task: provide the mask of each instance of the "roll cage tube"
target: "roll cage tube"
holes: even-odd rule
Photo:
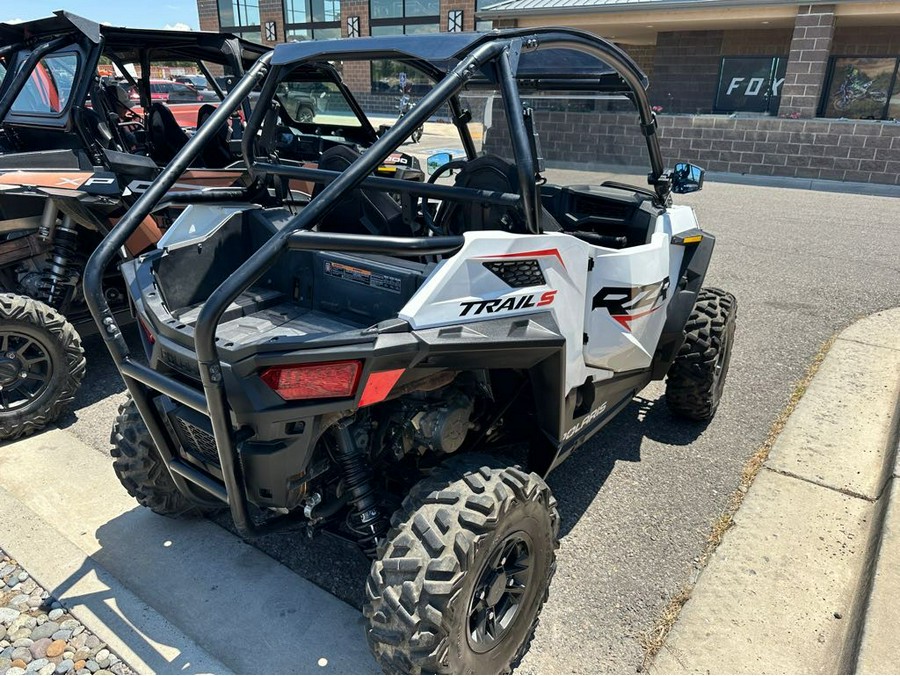
[[[563,46],[598,57],[614,69],[632,91],[641,121],[641,129],[647,144],[651,168],[648,183],[653,185],[660,202],[666,204],[670,191],[670,182],[667,177],[657,134],[657,123],[655,114],[651,109],[643,81],[638,77],[639,69],[625,52],[613,44],[599,41],[589,34],[578,31],[540,33],[539,38],[538,50],[551,47]]]
[[[523,106],[519,97],[515,74],[522,48],[533,50],[537,45],[536,40],[530,39],[526,42],[521,37],[512,40],[496,62],[506,115],[516,162],[516,167],[523,210],[528,231],[534,234],[540,233],[540,227],[537,221],[538,207],[538,191],[535,179],[535,163],[525,123]]]
[[[118,363],[128,355],[128,350],[103,293],[102,282],[103,272],[129,237],[169,190],[197,156],[205,143],[213,137],[268,70],[272,52],[261,57],[214,111],[206,124],[200,128],[170,163],[166,166],[144,194],[136,201],[107,237],[103,239],[89,259],[85,269],[83,285],[86,302],[96,323],[100,328],[114,359]]]

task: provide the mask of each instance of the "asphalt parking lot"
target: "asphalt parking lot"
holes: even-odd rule
[[[653,626],[670,597],[691,579],[710,528],[738,484],[743,464],[762,442],[815,353],[832,334],[862,315],[900,305],[900,199],[714,183],[708,183],[702,192],[676,199],[695,208],[703,227],[718,237],[707,284],[730,290],[739,299],[738,330],[725,398],[715,419],[708,426],[686,425],[668,415],[660,384],[651,385],[611,424],[549,478],[563,519],[558,569],[537,635],[520,671],[560,673],[635,672],[642,662],[641,634]],[[257,546],[305,577],[352,604],[360,606],[368,563],[354,548],[332,539],[265,537]],[[124,391],[99,339],[87,338],[88,378],[63,426],[99,452],[108,453],[109,430]],[[434,148],[447,140],[431,139]]]

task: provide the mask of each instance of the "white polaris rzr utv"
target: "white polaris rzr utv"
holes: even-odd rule
[[[665,170],[646,93],[647,79],[624,52],[595,36],[563,28],[334,40],[284,44],[262,57],[99,247],[86,268],[85,296],[132,396],[113,427],[115,470],[140,504],[174,517],[229,506],[237,530],[247,538],[277,530],[328,531],[353,540],[374,560],[366,587],[367,640],[383,669],[394,672],[501,673],[514,669],[528,647],[556,565],[559,517],[544,476],[625,407],[650,380],[667,378],[666,398],[672,411],[692,420],[709,420],[720,401],[734,335],[736,302],[729,293],[702,287],[715,239],[699,229],[691,208],[672,205],[671,194],[699,190],[704,173],[688,163]],[[569,100],[633,104],[634,133],[647,142],[650,189],[613,182],[562,184],[542,165],[535,109],[554,91]],[[389,71],[351,68],[353,60],[391,59],[435,82],[414,108],[361,154],[353,133],[363,124],[351,112],[304,121],[293,118],[280,93],[320,78],[337,62],[345,75]],[[145,355],[131,355],[102,290],[102,271],[151,210],[174,199],[187,206],[153,251],[121,266],[138,315]],[[245,95],[261,84],[261,93],[242,140],[247,172],[241,187],[169,192],[181,174]],[[415,130],[442,109],[459,131],[462,156],[436,168],[427,181],[372,175]],[[513,161],[477,149],[469,124],[481,87],[499,91],[493,107],[485,147],[509,150]]]

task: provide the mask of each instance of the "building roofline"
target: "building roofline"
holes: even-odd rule
[[[571,6],[564,5],[524,8],[515,8],[522,0],[502,0],[475,12],[477,18],[488,19],[514,18],[520,16],[537,16],[546,15],[600,13],[619,13],[643,11],[672,10],[693,10],[709,8],[748,7],[772,6],[829,5],[854,4],[872,0],[643,0],[635,0],[631,2],[607,4],[586,4]]]

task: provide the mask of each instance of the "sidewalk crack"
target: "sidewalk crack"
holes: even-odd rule
[[[837,340],[848,342],[851,342],[869,347],[874,347],[894,351],[900,351],[900,347],[895,347],[873,343],[863,341],[854,339],[846,338],[838,336]]]
[[[863,500],[872,503],[876,502],[882,495],[884,490],[884,486],[881,487],[877,496],[873,498],[856,492],[851,490],[838,488],[796,474],[786,470],[778,469],[764,465],[764,469],[783,476],[801,481],[850,497]]]

